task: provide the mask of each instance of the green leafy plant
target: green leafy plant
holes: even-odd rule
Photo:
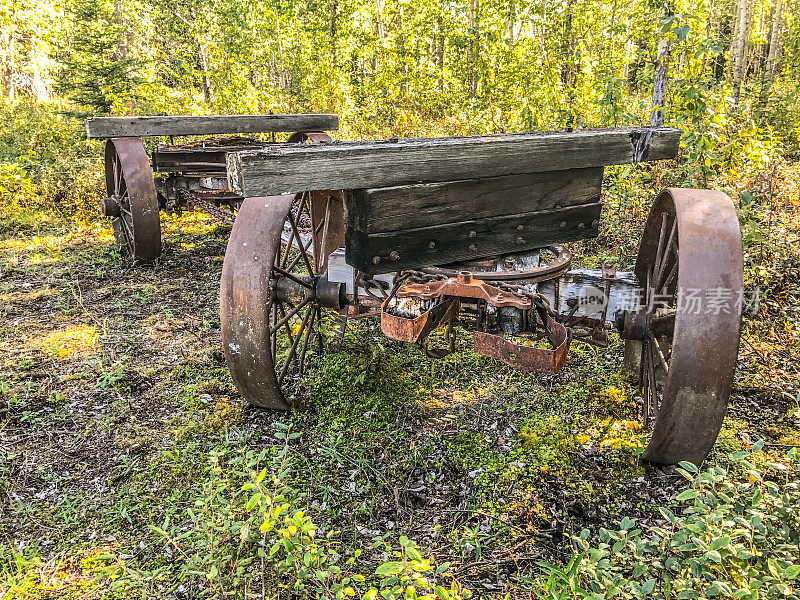
[[[415,543],[400,535],[398,549],[383,538],[376,538],[371,549],[378,554],[385,553],[393,558],[380,564],[371,576],[358,573],[359,564],[363,564],[362,550],[358,548],[348,551],[342,548],[335,529],[321,535],[320,528],[302,508],[302,494],[289,483],[293,457],[291,444],[302,435],[279,421],[274,435],[280,444],[256,452],[249,450],[240,455],[222,446],[212,453],[208,476],[203,483],[201,492],[187,513],[191,528],[180,527],[168,516],[162,524],[150,528],[169,549],[176,560],[171,573],[163,572],[159,576],[190,584],[199,589],[201,597],[216,589],[234,596],[259,586],[263,589],[287,589],[299,597],[339,599],[360,596],[366,598],[420,598],[426,600],[458,600],[471,597],[453,579],[448,587],[440,583],[450,565],[446,563],[434,568]],[[120,588],[134,587],[142,574],[127,565],[115,584]]]
[[[731,455],[731,469],[741,468],[746,475],[744,480],[734,480],[726,469],[715,467],[700,472],[693,464],[684,462],[678,470],[691,484],[675,498],[681,509],[677,514],[668,508],[659,509],[665,524],[643,530],[630,518],[624,517],[617,532],[600,528],[596,546],[589,542],[590,533],[586,529],[574,540],[579,553],[564,567],[542,562],[546,577],[538,585],[539,598],[670,598],[683,599],[717,597],[754,600],[758,598],[799,598],[797,585],[800,575],[800,454],[794,448],[780,462],[767,462],[760,456],[754,456],[764,445],[759,441],[750,452],[742,451]]]

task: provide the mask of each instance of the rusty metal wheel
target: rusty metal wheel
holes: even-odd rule
[[[104,215],[111,217],[113,230],[117,244],[124,255],[131,257],[137,262],[146,263],[154,261],[161,254],[161,238],[158,200],[149,159],[140,140],[136,138],[111,138],[105,144],[105,172],[106,188],[108,196],[101,201],[101,208]]]
[[[653,433],[642,457],[654,463],[671,464],[686,460],[699,465],[705,458],[716,440],[726,412],[738,354],[743,278],[743,253],[738,219],[732,201],[720,191],[668,188],[656,199],[645,227],[634,269],[643,291],[639,313],[630,313],[625,325],[626,353],[630,355],[631,345],[639,345],[639,381],[643,395],[642,422]]]
[[[252,198],[243,201],[230,235],[223,266],[220,293],[220,311],[223,349],[235,386],[250,404],[264,408],[287,409],[296,402],[295,390],[306,369],[309,356],[322,351],[323,341],[320,326],[325,309],[340,309],[345,303],[344,286],[327,282],[327,259],[331,252],[344,244],[344,222],[343,201],[340,193],[312,192],[302,194]]]

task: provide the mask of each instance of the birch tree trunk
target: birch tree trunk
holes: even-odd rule
[[[747,44],[749,36],[749,0],[739,0],[737,35],[735,39],[733,62],[733,83],[732,102],[733,106],[738,105],[745,69],[745,64]]]
[[[658,42],[656,59],[654,66],[654,73],[651,105],[652,103],[652,111],[650,117],[650,125],[654,127],[663,125],[663,108],[665,103],[671,44],[667,34]],[[674,11],[671,2],[667,1],[664,6],[664,17],[667,18],[673,15]]]
[[[114,0],[114,13],[116,22],[119,27],[117,50],[118,58],[123,59],[127,57],[127,39],[121,3],[121,0]]]
[[[767,63],[767,73],[769,77],[774,77],[776,72],[780,51],[780,39],[782,15],[782,0],[776,0],[775,5],[769,42],[769,49]]]

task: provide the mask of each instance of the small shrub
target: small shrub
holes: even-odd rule
[[[588,529],[574,540],[579,552],[563,567],[541,562],[546,575],[539,583],[539,598],[668,598],[685,599],[715,597],[754,600],[758,598],[799,598],[800,592],[796,586],[800,575],[800,454],[793,448],[782,462],[764,462],[761,469],[756,466],[756,457],[746,451],[737,452],[730,458],[732,465],[739,465],[747,477],[735,481],[724,468],[714,467],[701,472],[691,463],[681,463],[680,473],[690,481],[690,487],[676,497],[682,510],[677,514],[667,508],[660,509],[664,525],[641,530],[631,518],[623,518],[617,531],[599,529],[597,546],[590,543]],[[762,447],[760,442],[752,448],[757,453]]]

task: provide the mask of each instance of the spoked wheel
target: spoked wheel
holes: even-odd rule
[[[685,460],[699,465],[705,458],[716,440],[725,415],[737,360],[741,315],[741,294],[743,287],[743,252],[737,215],[730,199],[722,192],[669,188],[656,199],[645,227],[634,272],[643,289],[640,311],[627,315],[623,334],[628,345],[640,345],[639,381],[643,397],[642,423],[652,434],[642,457],[654,463],[673,464]]]
[[[108,197],[101,200],[101,208],[104,215],[111,217],[115,239],[122,253],[138,262],[146,263],[154,261],[161,254],[161,240],[159,206],[149,159],[139,138],[114,138],[107,140],[105,148],[105,177]]]
[[[288,409],[295,400],[295,390],[312,354],[321,352],[323,343],[320,327],[325,309],[339,309],[345,304],[344,287],[327,281],[327,259],[332,251],[344,245],[344,225],[343,202],[340,193],[312,192],[296,196],[288,195],[244,199],[229,238],[223,267],[220,294],[220,308],[223,349],[235,386],[250,404],[265,408]]]

